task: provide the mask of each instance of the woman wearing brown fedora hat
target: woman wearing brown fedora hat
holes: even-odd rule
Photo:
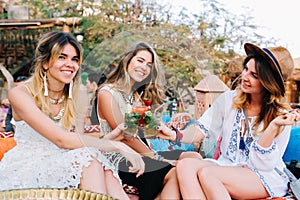
[[[177,174],[183,199],[199,199],[203,200],[208,199],[256,199],[270,197],[282,197],[287,193],[288,187],[288,179],[280,175],[284,168],[285,164],[282,159],[286,147],[288,143],[291,126],[295,124],[295,121],[300,119],[300,114],[298,110],[292,110],[284,101],[285,90],[284,85],[284,77],[288,75],[288,71],[293,68],[293,61],[288,50],[282,47],[266,48],[260,48],[254,44],[246,43],[244,46],[247,56],[244,61],[240,84],[236,90],[224,92],[201,117],[197,120],[193,134],[183,134],[182,142],[193,142],[198,141],[203,138],[208,139],[222,137],[220,148],[221,153],[220,157],[216,160],[206,158],[201,160],[188,158],[178,162],[176,166]],[[176,133],[164,127],[161,132],[167,137],[177,140]]]

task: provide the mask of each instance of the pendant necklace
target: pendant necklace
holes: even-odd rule
[[[125,101],[126,104],[128,104],[132,105],[133,103],[133,94],[127,95],[124,91],[120,91],[120,92],[122,96]]]

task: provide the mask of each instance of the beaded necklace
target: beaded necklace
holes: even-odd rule
[[[62,97],[58,99],[54,99],[50,97],[49,98],[50,103],[55,105],[60,104],[64,101],[65,97],[64,94]]]
[[[50,118],[57,122],[61,120],[65,110],[63,109],[65,108],[61,108],[58,114],[55,116],[50,115]]]
[[[60,109],[57,115],[53,116],[54,115],[50,114],[50,118],[56,122],[59,122],[62,118],[65,110],[63,105],[61,104],[64,102],[65,96],[63,95],[62,97],[58,99],[54,99],[50,97],[49,98],[50,104],[55,105],[60,105]]]

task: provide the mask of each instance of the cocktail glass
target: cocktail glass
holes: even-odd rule
[[[142,104],[135,104],[137,105],[133,105],[132,111],[133,113],[137,113],[141,115],[140,118],[140,120],[138,124],[140,127],[144,127],[144,115],[147,110],[148,110],[148,106],[146,106]]]
[[[157,137],[160,123],[161,119],[161,115],[155,114],[155,115],[150,112],[146,112],[144,121],[145,119],[144,133],[144,137],[148,139],[155,139]]]
[[[124,131],[124,136],[131,137],[133,137],[132,138],[137,136],[137,132],[138,126],[139,123],[141,118],[141,114],[140,113],[136,113],[132,112],[130,113],[125,113],[125,124],[127,127]]]
[[[163,105],[154,105],[156,106],[151,106],[151,111],[147,111],[144,115],[144,137],[148,139],[154,139],[157,137],[160,123],[162,119],[162,117]]]

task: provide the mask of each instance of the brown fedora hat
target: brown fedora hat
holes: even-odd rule
[[[270,65],[275,73],[276,78],[278,81],[279,87],[280,85],[282,95],[284,96],[285,91],[284,84],[284,80],[291,76],[292,73],[294,68],[294,63],[290,53],[286,48],[280,46],[278,47],[273,47],[261,48],[253,44],[249,43],[245,43],[244,46],[245,51],[247,55],[250,54],[255,53],[260,55],[264,57]]]

